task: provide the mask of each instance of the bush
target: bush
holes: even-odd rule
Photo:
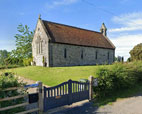
[[[29,59],[23,59],[23,65],[26,66],[30,66],[32,61],[32,58],[27,58]]]
[[[23,65],[2,65],[4,66],[0,66],[0,69],[8,69],[21,67]]]
[[[7,91],[2,91],[5,89],[11,87],[17,87],[24,86],[24,83],[19,83],[17,78],[15,78],[13,73],[7,72],[5,73],[3,73],[0,77],[0,99],[2,98],[11,97],[24,94],[26,92],[24,91],[15,90]],[[22,103],[26,100],[24,98],[21,98],[12,100],[6,101],[4,101],[0,102],[0,107],[5,107],[15,105],[21,103]],[[24,109],[24,107],[20,107],[12,109],[6,111],[2,111],[1,114],[15,114],[17,112],[23,111]]]
[[[106,68],[100,68],[97,73],[98,77],[98,86],[94,88],[95,93],[100,96],[101,94],[101,96],[105,96],[107,94],[111,92],[109,91],[111,91],[113,87],[112,78],[110,76],[110,71]]]
[[[107,69],[109,68],[105,67],[98,69],[97,73],[96,73],[98,77],[98,86],[94,88],[94,90],[97,96],[101,96],[102,97],[110,95],[119,90],[131,88],[133,85],[134,87],[136,83],[140,82],[140,79],[142,82],[142,75],[141,77],[142,71],[142,65],[141,63],[137,64],[139,63],[126,64],[116,63],[118,64],[114,64],[111,68],[112,69]]]

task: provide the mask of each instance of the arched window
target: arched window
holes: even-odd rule
[[[43,42],[39,36],[36,41],[36,53],[38,54],[42,54],[43,52]]]
[[[41,41],[41,55],[43,52],[43,41]]]
[[[40,41],[38,44],[39,48],[38,46],[38,52],[39,50],[38,54],[40,54]]]

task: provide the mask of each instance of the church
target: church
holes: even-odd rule
[[[107,29],[104,23],[103,23],[99,32],[94,31],[67,25],[57,23],[44,20],[43,21],[39,15],[32,43],[33,64],[37,66],[53,67],[74,66],[92,65],[107,64],[111,64],[114,62],[115,56],[115,47],[112,42],[111,42],[107,36]]]

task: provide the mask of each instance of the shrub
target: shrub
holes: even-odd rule
[[[30,66],[32,61],[32,58],[27,58],[29,59],[23,59],[23,65],[26,66]]]
[[[94,90],[97,96],[105,96],[110,95],[114,92],[119,90],[131,88],[133,86],[137,83],[138,83],[138,81],[142,80],[142,75],[141,77],[142,69],[142,64],[136,65],[138,64],[134,65],[136,63],[131,64],[127,64],[117,63],[118,64],[114,64],[111,68],[112,69],[107,69],[109,68],[105,67],[98,69],[97,73],[96,73],[98,77],[98,86],[94,88]],[[131,67],[132,64],[133,67]]]
[[[104,96],[109,93],[110,93],[110,90],[111,92],[113,87],[112,78],[110,76],[110,71],[106,68],[100,68],[97,73],[98,77],[98,86],[94,88],[95,93],[98,95]]]
[[[2,65],[4,66],[0,66],[0,69],[7,69],[20,67],[23,65]]]
[[[14,77],[14,74],[9,72],[5,73],[3,73],[0,77],[0,99],[2,98],[11,97],[24,94],[26,92],[24,91],[15,90],[7,91],[2,91],[5,89],[11,87],[19,87],[24,85],[24,83],[18,82],[18,79]],[[18,98],[20,99],[16,99],[7,101],[0,102],[0,107],[5,107],[15,105],[21,103],[22,103],[26,100],[23,98]],[[6,111],[2,111],[1,114],[15,114],[17,112],[23,111],[24,109],[24,107],[20,107],[12,109]]]

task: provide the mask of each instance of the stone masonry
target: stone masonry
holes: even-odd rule
[[[35,62],[36,66],[41,66],[45,65],[48,67],[57,67],[68,66],[87,65],[107,64],[112,64],[114,60],[115,50],[116,49],[111,49],[87,46],[79,46],[71,44],[56,43],[50,42],[51,37],[50,36],[48,33],[48,32],[43,24],[43,23],[40,18],[39,18],[37,23],[33,40],[32,45],[33,61]]]

